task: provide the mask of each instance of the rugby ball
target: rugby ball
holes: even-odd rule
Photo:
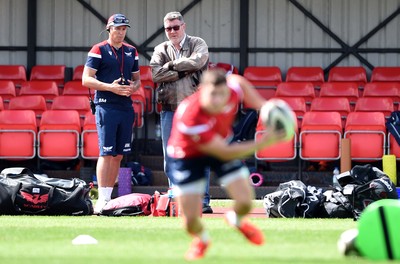
[[[295,131],[297,127],[297,121],[294,113],[289,105],[284,101],[280,99],[273,99],[275,98],[269,100],[262,106],[260,110],[259,117],[263,123],[264,127],[271,127],[275,130],[283,130],[286,132],[286,136],[284,140],[290,140],[293,138]]]

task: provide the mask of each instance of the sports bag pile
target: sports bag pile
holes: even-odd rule
[[[341,173],[337,176],[338,184],[326,189],[318,188],[311,186],[307,186],[302,182],[297,180],[281,183],[275,191],[264,196],[263,205],[269,217],[282,218],[351,218],[357,220],[365,208],[370,204],[378,200],[385,199],[398,199],[398,195],[394,184],[384,172],[373,166],[367,164],[365,165],[356,165],[349,171]]]
[[[34,174],[29,169],[20,167],[4,169],[0,174],[0,215],[7,215],[76,215],[76,216],[93,214],[93,206],[89,194],[91,187],[84,181],[78,178],[66,179],[50,178]]]

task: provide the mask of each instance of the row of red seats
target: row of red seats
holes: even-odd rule
[[[3,103],[7,100],[3,100],[0,95],[0,110],[34,110],[38,122],[40,121],[42,113],[47,110],[76,110],[80,115],[82,123],[83,125],[83,118],[86,113],[90,111],[90,106],[88,96],[80,95],[62,95],[53,97],[50,104],[46,101],[46,97],[38,94],[32,95],[23,95],[9,98],[6,103]],[[144,122],[144,99],[142,95],[138,94],[132,95],[134,109],[137,116],[136,117],[134,126],[141,128]]]
[[[302,125],[298,130],[293,140],[277,144],[256,152],[255,156],[258,160],[277,161],[293,160],[297,157],[303,160],[316,161],[328,161],[339,160],[341,156],[342,138],[350,139],[350,156],[353,161],[366,162],[381,160],[384,154],[394,154],[399,160],[400,156],[400,147],[391,134],[387,132],[383,113],[377,112],[351,112],[348,116],[344,127],[341,119],[341,115],[337,112],[305,112]],[[265,129],[260,121],[257,126],[255,138],[259,138],[262,133],[265,133]]]
[[[32,110],[4,110],[0,112],[0,159],[17,160],[31,159],[37,156],[38,158],[59,161],[64,160],[75,159],[80,156],[86,159],[97,159],[98,155],[98,142],[94,115],[90,113],[85,115],[84,122],[82,128],[78,111],[74,110],[48,110],[43,112],[39,124],[37,124],[36,113]]]
[[[338,66],[331,68],[328,74],[328,78],[325,80],[323,68],[319,67],[290,67],[287,72],[285,80],[283,80],[280,68],[275,66],[249,66],[244,71],[243,76],[250,81],[256,86],[271,86],[276,87],[279,83],[284,81],[289,82],[301,82],[305,81],[313,83],[314,86],[319,86],[325,82],[356,82],[361,87],[365,86],[366,83],[371,82],[400,82],[400,67],[375,67],[372,71],[370,80],[368,81],[366,70],[361,66]]]

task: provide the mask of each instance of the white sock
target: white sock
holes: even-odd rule
[[[113,187],[99,187],[98,190],[98,200],[103,200],[107,202],[111,200],[111,196],[113,189]]]
[[[202,242],[208,242],[210,239],[209,235],[207,230],[203,229],[203,231],[199,234],[198,235],[198,236]]]
[[[235,226],[239,227],[241,223],[241,218],[243,217],[238,216],[233,210],[226,212],[226,218],[230,224]]]

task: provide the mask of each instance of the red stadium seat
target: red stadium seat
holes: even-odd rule
[[[281,71],[279,67],[271,66],[250,66],[245,68],[243,75],[246,79],[250,82],[258,89],[263,89],[267,90],[263,92],[263,96],[267,99],[271,98],[275,95],[275,91],[278,85],[278,84],[282,82],[282,76]]]
[[[154,112],[155,103],[154,101],[155,85],[152,79],[152,75],[151,68],[150,66],[141,65],[143,66],[139,66],[140,70],[140,77],[141,83],[144,89],[144,92],[146,100],[146,110],[149,114]]]
[[[317,89],[321,88],[320,87],[324,82],[324,73],[322,67],[290,67],[287,72],[286,77],[286,82],[311,82],[314,86]]]
[[[89,92],[88,88],[82,85],[82,81],[76,80],[72,80],[74,81],[69,81],[65,83],[63,90],[62,95],[82,95],[89,96]],[[92,94],[94,93],[92,92],[91,92]]]
[[[238,68],[231,64],[227,63],[220,62],[214,63],[210,62],[209,64],[209,68],[211,69],[213,68],[217,68],[225,70],[228,73],[238,74]]]
[[[363,97],[359,98],[355,106],[354,112],[379,112],[383,113],[385,117],[389,117],[390,115],[394,110],[394,104],[392,99],[387,97]]]
[[[58,96],[54,98],[51,108],[53,110],[77,110],[80,116],[81,121],[81,125],[83,125],[84,119],[87,112],[91,110],[89,100],[87,96],[78,95],[72,96],[74,95],[71,95],[67,96]]]
[[[388,97],[392,98],[395,104],[398,104],[400,100],[400,83],[398,82],[371,82],[366,84],[363,90],[363,97]]]
[[[297,155],[297,151],[296,147],[297,143],[297,130],[294,137],[292,140],[275,144],[257,151],[255,153],[255,158],[258,160],[264,160],[268,161],[279,162],[291,160],[295,159]],[[265,133],[265,128],[263,124],[260,119],[258,119],[255,136],[255,140],[259,140],[259,138]]]
[[[139,87],[141,88],[139,89],[131,95],[131,98],[133,102],[133,106],[135,111],[135,119],[134,126],[139,128],[143,127],[144,123],[144,118],[146,103],[145,95],[143,87]]]
[[[35,113],[37,121],[37,124],[39,124],[41,117],[42,113],[47,110],[46,102],[43,96],[39,95],[27,95],[25,96],[18,96],[10,99],[9,106],[8,108],[11,110],[33,110]]]
[[[59,161],[79,158],[79,145],[81,130],[81,125],[78,111],[74,110],[48,110],[43,112],[39,128],[38,139],[38,157],[42,159],[56,160]]]
[[[20,83],[27,81],[27,75],[25,66],[21,65],[0,65],[0,80],[9,80],[13,81],[14,85],[18,87],[22,84]]]
[[[400,82],[400,67],[376,67],[372,70],[370,83],[371,82]]]
[[[350,108],[350,104],[348,99],[344,97],[316,97],[318,98],[314,98],[311,104],[310,111],[325,112],[339,112],[341,116],[342,122],[343,127],[344,127],[346,119],[351,110]]]
[[[313,85],[309,82],[283,82],[279,84],[278,85],[275,94],[276,97],[302,97],[306,100],[306,104],[311,104],[311,102],[315,97],[315,90]]]
[[[359,91],[357,84],[358,83],[352,82],[325,82],[325,83],[321,85],[321,87],[319,95],[321,97],[346,97],[349,101],[352,108],[353,109],[355,104],[359,97],[360,96]]]
[[[302,127],[301,126],[301,122],[305,113],[307,112],[307,108],[305,100],[303,97],[273,97],[275,98],[283,100],[290,106],[295,114],[298,121],[298,128]]]
[[[306,112],[303,119],[299,139],[299,154],[301,159],[306,160],[317,161],[338,160],[341,156],[340,150],[341,146],[342,130],[343,130],[341,117],[338,112]]]
[[[56,82],[52,81],[29,81],[22,83],[22,85],[19,94],[20,96],[25,95],[41,95],[45,98],[47,105],[48,109],[50,109],[52,101],[53,101],[54,97],[58,96],[59,95],[59,91]]]
[[[10,80],[0,80],[0,95],[2,98],[4,104],[4,108],[7,109],[8,109],[9,100],[17,95],[16,90],[15,84]]]
[[[364,68],[360,66],[345,66],[343,67],[337,66],[332,68],[331,68],[328,75],[328,82],[356,82],[359,88],[360,88],[364,87],[367,82],[367,76],[365,68]]]
[[[34,158],[36,155],[36,142],[37,126],[35,113],[31,110],[4,110],[0,112],[0,159],[17,160],[25,160]]]
[[[97,133],[95,117],[91,112],[88,112],[85,116],[82,132],[81,137],[81,154],[82,158],[87,159],[98,159],[99,155],[98,135]]]
[[[78,81],[76,80],[80,81],[82,80],[82,76],[84,68],[84,65],[79,65],[75,67],[73,73],[72,80]]]
[[[32,67],[32,68],[30,76],[30,81],[54,81],[58,87],[62,87],[64,86],[65,78],[65,70],[66,66],[64,65],[36,65]]]
[[[350,139],[350,143],[351,159],[362,162],[369,162],[379,160],[381,160],[385,153],[386,137],[386,130],[384,113],[378,112],[351,112],[348,116],[346,122],[344,137]]]

